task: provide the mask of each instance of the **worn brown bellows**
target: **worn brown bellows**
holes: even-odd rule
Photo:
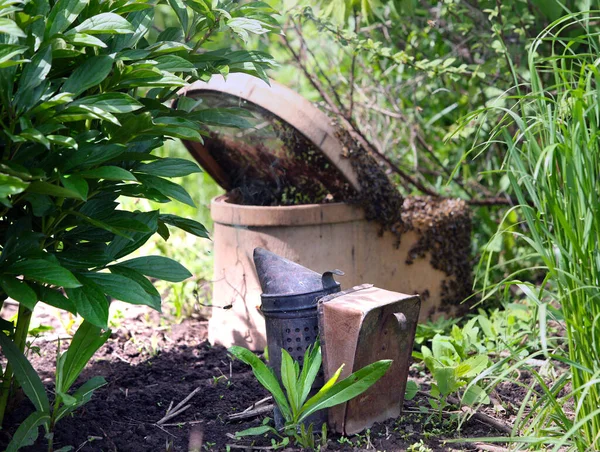
[[[393,363],[384,376],[364,393],[346,403],[330,408],[328,414],[328,424],[334,431],[347,435],[358,433],[374,424],[400,415],[403,404],[412,350],[420,308],[420,297],[388,291],[367,285],[363,285],[350,290],[322,298],[318,304],[319,326],[322,346],[325,380],[329,379],[343,363],[344,368],[340,376],[340,380],[359,370],[365,366],[382,359],[392,359]]]

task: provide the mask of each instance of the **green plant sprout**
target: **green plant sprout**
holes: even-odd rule
[[[392,364],[392,360],[381,360],[364,367],[341,381],[337,381],[343,369],[343,364],[313,397],[308,397],[322,363],[321,347],[318,341],[306,349],[301,371],[298,362],[293,359],[286,350],[282,348],[281,374],[282,388],[272,370],[253,353],[243,347],[235,346],[228,349],[231,354],[252,367],[253,372],[258,381],[270,392],[285,421],[282,433],[267,424],[235,433],[237,437],[260,435],[271,432],[281,438],[293,438],[298,446],[315,449],[315,437],[312,424],[305,426],[305,422],[309,416],[316,412],[348,401],[364,392],[381,378]],[[326,424],[322,424],[321,441],[326,441]]]

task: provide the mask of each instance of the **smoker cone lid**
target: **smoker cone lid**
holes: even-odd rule
[[[233,202],[252,205],[289,205],[328,202],[338,202],[353,198],[360,190],[358,178],[330,119],[301,95],[273,81],[268,84],[258,78],[245,74],[229,74],[226,79],[221,76],[213,76],[209,82],[196,82],[180,91],[181,96],[176,105],[178,109],[184,109],[202,121],[209,129],[203,143],[183,141],[192,155],[200,164],[222,187],[239,196]]]
[[[256,268],[258,277],[264,297],[265,296],[300,295],[328,289],[328,287],[324,287],[324,276],[301,265],[277,255],[262,248],[255,248],[254,253],[254,261]]]

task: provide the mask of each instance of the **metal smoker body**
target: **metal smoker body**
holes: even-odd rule
[[[317,303],[320,298],[341,291],[340,284],[334,280],[333,274],[344,274],[338,270],[319,274],[300,265],[261,248],[255,248],[254,253],[254,261],[263,293],[261,297],[262,304],[261,311],[265,318],[269,365],[281,381],[281,349],[285,349],[295,360],[302,364],[306,349],[316,341],[319,333],[319,324],[317,314]],[[321,411],[312,416],[307,423],[314,423],[316,428],[326,421],[326,411]],[[320,372],[313,387],[318,389],[324,384],[322,371]],[[278,416],[276,411],[276,421],[281,420]]]

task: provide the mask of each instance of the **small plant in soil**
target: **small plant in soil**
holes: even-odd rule
[[[392,360],[381,360],[364,367],[341,381],[337,381],[343,368],[343,364],[315,395],[309,398],[310,392],[322,364],[321,345],[317,342],[314,346],[309,347],[305,352],[302,369],[297,361],[292,358],[286,350],[282,348],[281,374],[282,388],[273,371],[254,354],[243,347],[234,346],[229,349],[230,353],[251,367],[256,378],[271,394],[285,421],[283,429],[279,431],[267,424],[235,433],[237,437],[260,435],[270,432],[282,439],[293,438],[297,446],[314,449],[316,445],[313,430],[313,424],[304,425],[309,416],[316,412],[348,401],[364,392],[381,378],[392,364]],[[326,442],[326,430],[322,430],[320,439]],[[327,427],[323,424],[322,429]]]
[[[178,262],[159,256],[127,258],[157,233],[165,240],[169,238],[168,224],[203,238],[208,236],[204,227],[195,221],[155,210],[144,212],[119,209],[118,197],[146,198],[163,204],[173,200],[194,206],[189,193],[168,179],[200,172],[197,165],[185,159],[157,157],[155,150],[171,139],[201,140],[207,123],[229,122],[240,114],[239,109],[193,111],[196,102],[185,98],[173,106],[172,101],[181,87],[215,73],[242,71],[264,78],[271,57],[262,53],[227,49],[202,53],[202,47],[214,32],[228,31],[246,41],[249,33],[265,34],[273,23],[273,10],[263,2],[244,4],[233,2],[168,0],[172,15],[164,31],[153,25],[157,2],[121,0],[94,1],[82,0],[14,0],[0,2],[0,308],[8,296],[19,303],[16,323],[0,318],[0,345],[8,362],[0,372],[0,427],[10,401],[22,389],[37,409],[17,430],[9,451],[34,442],[42,425],[51,450],[54,423],[85,402],[103,381],[94,378],[72,393],[68,392],[89,359],[108,337],[108,310],[112,298],[161,310],[161,296],[147,277],[179,283],[192,275]],[[39,301],[84,318],[68,350],[58,358],[53,408],[39,379],[24,355],[32,312]]]

